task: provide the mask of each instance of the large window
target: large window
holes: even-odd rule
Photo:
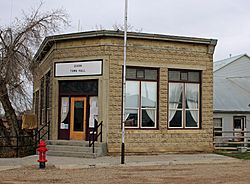
[[[169,70],[168,75],[169,80],[169,84],[168,109],[169,107],[168,116],[168,128],[199,128],[200,116],[199,118],[200,112],[200,71],[178,70]]]
[[[127,68],[126,95],[126,101],[125,114],[126,118],[125,127],[128,128],[157,128],[157,89],[158,69],[132,68]]]

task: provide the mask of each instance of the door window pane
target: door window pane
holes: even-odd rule
[[[61,100],[61,114],[60,129],[68,129],[69,127],[70,120],[69,105],[69,97],[62,97]]]
[[[84,102],[82,101],[75,101],[74,104],[74,131],[83,131],[83,127],[84,113]]]

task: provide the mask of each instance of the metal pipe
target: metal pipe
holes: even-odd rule
[[[125,0],[125,6],[124,23],[124,52],[123,75],[123,104],[122,102],[123,107],[123,111],[122,128],[122,138],[121,155],[121,164],[124,164],[125,162],[125,121],[126,119],[125,115],[126,97],[126,57],[127,39],[127,14],[128,0]]]

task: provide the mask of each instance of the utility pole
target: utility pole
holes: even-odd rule
[[[122,128],[122,137],[121,154],[121,164],[124,164],[125,162],[125,124],[126,118],[125,114],[126,98],[126,57],[127,39],[127,14],[128,0],[125,0],[125,5],[124,22],[124,55],[123,72],[123,104],[122,102],[123,107],[123,111]]]

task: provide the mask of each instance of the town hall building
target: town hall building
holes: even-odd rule
[[[175,152],[213,152],[213,55],[217,40],[200,38],[129,32],[127,38],[126,91],[125,108],[125,133],[126,153],[150,153]],[[38,128],[50,121],[49,140],[80,140],[84,141],[88,140],[89,130],[94,127],[95,122],[103,122],[103,128],[102,133],[103,141],[107,146],[107,152],[111,154],[119,153],[121,149],[121,129],[123,113],[123,43],[124,32],[120,31],[107,31],[103,30],[50,36],[46,37],[35,55],[33,64],[34,80],[34,103],[33,108],[38,120]]]

